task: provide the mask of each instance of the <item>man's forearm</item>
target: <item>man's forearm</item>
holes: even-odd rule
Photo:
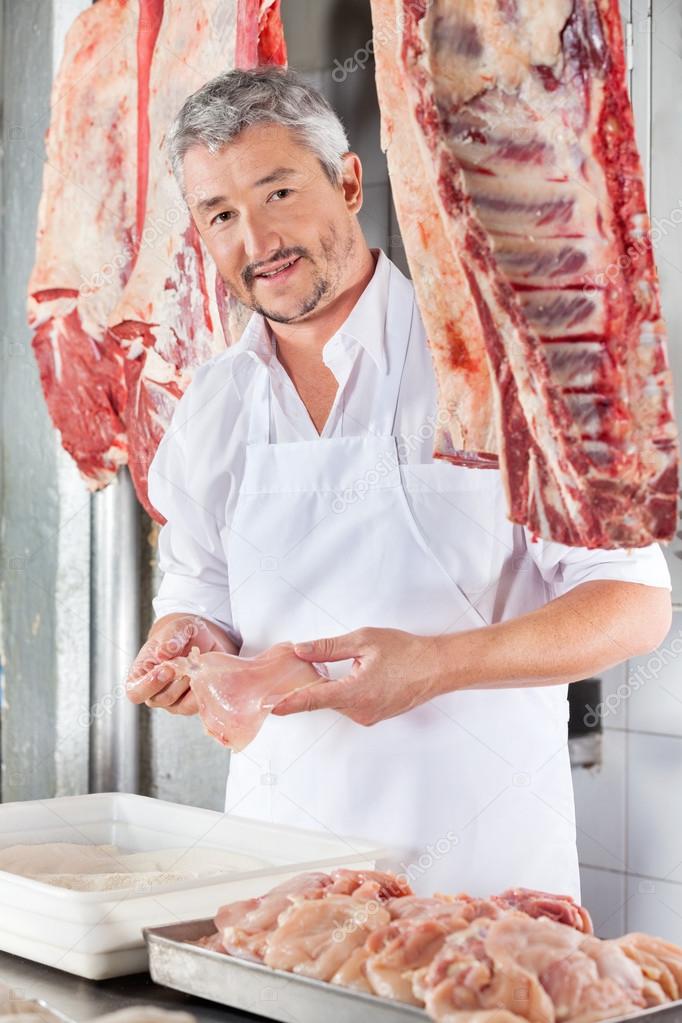
[[[530,686],[561,684],[589,677],[629,658],[647,653],[663,641],[671,623],[671,598],[667,589],[637,584],[603,580],[587,582],[532,612],[499,624],[440,637],[438,641],[439,691]]]

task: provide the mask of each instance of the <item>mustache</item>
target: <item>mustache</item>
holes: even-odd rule
[[[295,257],[299,257],[306,258],[308,255],[307,250],[301,247],[291,247],[293,248],[282,249],[273,254],[268,260],[257,264],[249,264],[242,272],[242,276],[244,283],[247,287],[252,284],[255,276],[258,273],[265,267],[274,263],[284,262]]]

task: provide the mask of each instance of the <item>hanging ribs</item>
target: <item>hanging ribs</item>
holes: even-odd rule
[[[671,387],[643,183],[626,83],[618,0],[383,0],[372,0],[377,81],[382,117],[382,146],[386,151],[398,217],[434,359],[442,416],[434,454],[458,464],[483,467],[500,464],[511,518],[542,537],[577,547],[639,547],[675,535],[678,483],[677,435],[671,405]]]

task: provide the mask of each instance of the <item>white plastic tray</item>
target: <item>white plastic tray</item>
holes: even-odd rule
[[[111,844],[128,853],[171,848],[214,848],[252,855],[268,862],[265,868],[154,887],[142,894],[134,888],[92,892],[72,891],[0,870],[0,949],[91,979],[101,979],[146,970],[148,961],[141,928],[162,926],[198,916],[212,916],[224,902],[260,895],[270,887],[302,871],[344,866],[369,867],[392,852],[365,841],[275,825],[130,794],[106,793],[0,805],[0,846],[53,842]]]

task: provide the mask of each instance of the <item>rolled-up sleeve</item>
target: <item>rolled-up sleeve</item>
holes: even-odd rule
[[[159,566],[164,578],[152,603],[156,617],[177,612],[195,613],[223,628],[239,647],[241,640],[232,619],[229,589],[228,568],[220,534],[221,524],[188,477],[187,467],[188,459],[185,447],[188,432],[182,423],[183,405],[180,401],[171,424],[161,442],[149,469],[148,492],[150,501],[166,520],[160,531],[158,543]]]
[[[529,531],[525,530],[527,547],[544,580],[553,590],[555,596],[563,595],[581,583],[596,580],[612,580],[639,583],[650,586],[671,589],[671,579],[664,555],[659,545],[655,543],[641,548],[607,550],[568,546],[543,540],[532,540]]]

